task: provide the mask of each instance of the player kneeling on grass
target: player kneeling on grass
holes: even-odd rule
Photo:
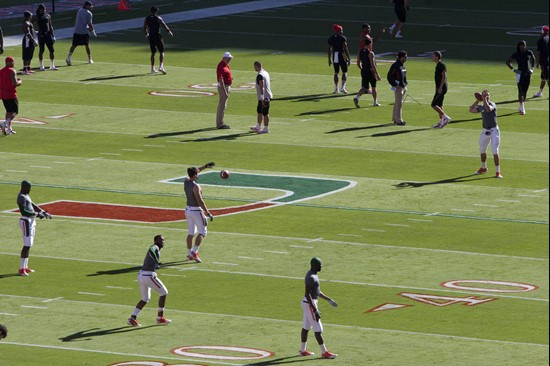
[[[317,274],[322,268],[322,264],[319,258],[315,257],[311,259],[311,269],[306,273],[305,280],[305,295],[302,301],[303,321],[301,336],[302,345],[299,354],[302,356],[310,356],[315,354],[307,350],[307,342],[309,329],[313,328],[315,333],[315,337],[321,349],[321,357],[327,359],[334,359],[338,355],[328,351],[326,347],[322,336],[323,328],[321,321],[321,316],[317,304],[319,296],[328,301],[334,308],[338,307],[338,304],[320,291],[320,282]]]
[[[35,218],[44,219],[51,219],[52,217],[48,212],[43,210],[33,203],[29,195],[31,188],[31,183],[25,180],[21,182],[21,190],[17,197],[17,202],[21,215],[19,222],[22,234],[24,244],[21,253],[20,265],[18,273],[21,276],[28,276],[28,274],[34,272],[28,265],[30,248],[33,246],[35,234],[35,229],[36,225]]]
[[[137,317],[142,309],[147,304],[151,297],[151,288],[160,295],[158,305],[158,315],[156,319],[156,324],[165,325],[171,323],[171,320],[164,318],[164,308],[168,291],[155,272],[160,266],[160,251],[164,246],[165,238],[161,235],[154,236],[154,244],[149,248],[144,260],[143,266],[138,275],[138,280],[140,287],[142,298],[138,303],[134,311],[128,320],[128,324],[134,326],[142,326],[137,322]]]
[[[500,143],[500,132],[497,121],[496,104],[490,100],[490,94],[488,90],[484,90],[481,94],[475,93],[476,100],[469,110],[472,113],[481,113],[482,117],[482,130],[479,141],[482,166],[474,174],[479,175],[484,174],[488,171],[486,163],[487,157],[487,150],[489,143],[491,143],[496,171],[495,178],[504,178],[501,174],[500,167],[499,149]],[[484,105],[478,105],[481,101]]]

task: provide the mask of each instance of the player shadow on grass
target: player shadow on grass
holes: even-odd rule
[[[273,101],[286,101],[303,102],[310,101],[317,102],[321,100],[321,99],[325,99],[340,98],[348,96],[349,95],[343,94],[312,94],[310,95],[306,95],[292,96],[277,98],[273,99]]]
[[[399,130],[373,134],[371,135],[362,136],[358,136],[355,138],[375,137],[384,137],[397,135],[421,131],[432,130],[432,128],[419,128],[417,129]]]
[[[148,76],[149,74],[150,73],[146,73],[142,74],[132,74],[128,75],[108,76],[100,76],[79,80],[82,82],[96,81],[113,80],[120,79],[137,77]]]
[[[302,357],[298,355],[294,356],[282,357],[276,359],[265,361],[261,361],[254,363],[250,363],[243,365],[246,366],[260,366],[279,365],[295,363],[302,362],[315,361],[319,361],[319,358],[310,358]]]
[[[206,142],[224,140],[233,140],[237,139],[241,137],[252,136],[258,136],[258,134],[254,132],[246,132],[242,133],[238,133],[227,135],[222,135],[210,137],[198,138],[197,139],[181,140],[180,142],[184,143],[189,142]]]
[[[137,327],[129,326],[125,326],[114,328],[108,329],[92,328],[87,330],[81,331],[59,338],[62,342],[85,341],[91,340],[92,337],[95,337],[108,335],[125,333],[140,330],[150,328],[158,325],[148,325],[150,326]]]
[[[8,273],[6,274],[2,274],[0,275],[0,279],[2,279],[6,278],[19,276],[19,274],[17,273]]]
[[[511,104],[518,103],[518,99],[515,99],[511,100],[507,100],[503,101],[495,102],[495,104],[500,105],[507,104]],[[526,100],[531,102],[548,101],[548,98],[544,99],[545,98],[536,98],[530,97],[532,98],[527,98]]]
[[[453,124],[467,122],[480,121],[483,119],[480,117],[476,117],[476,118],[464,119],[454,120],[450,120],[452,121],[448,123],[450,124]],[[519,112],[511,112],[507,113],[499,115],[498,116],[499,119],[502,118],[519,114]]]
[[[142,268],[141,264],[140,266],[134,266],[130,267],[104,271],[98,271],[92,274],[88,274],[85,276],[91,277],[95,276],[108,275],[116,275],[137,272]],[[182,265],[195,264],[195,262],[184,260],[182,261],[167,262],[161,264],[161,268],[165,268],[177,266]]]
[[[391,123],[386,123],[388,124],[382,124],[370,126],[356,127],[347,128],[334,130],[326,132],[324,133],[327,134],[332,134],[344,132],[350,132],[363,130],[370,129],[393,126],[395,124]]]
[[[444,179],[438,181],[426,182],[402,182],[394,185],[394,187],[399,188],[419,188],[424,186],[441,184],[458,183],[488,179],[493,179],[493,176],[487,176],[483,177],[479,175],[475,174],[471,174],[452,178]]]
[[[349,108],[329,109],[325,110],[313,111],[305,112],[297,114],[296,116],[301,116],[316,115],[320,115],[330,113],[344,112],[345,111],[354,110],[358,109],[355,107],[349,107]]]
[[[192,130],[184,131],[169,132],[163,133],[159,133],[147,136],[144,138],[154,138],[167,137],[183,135],[193,134],[201,132],[213,131],[218,129],[215,127],[208,127],[210,128],[205,128]]]

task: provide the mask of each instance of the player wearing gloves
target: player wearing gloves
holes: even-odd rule
[[[156,270],[160,268],[160,251],[164,246],[165,238],[161,235],[156,235],[154,238],[154,243],[148,250],[144,260],[143,265],[138,275],[138,280],[142,296],[130,318],[128,320],[128,324],[136,327],[141,326],[137,321],[137,317],[145,305],[147,304],[151,297],[151,289],[152,289],[159,294],[158,311],[156,323],[160,325],[167,325],[171,323],[171,320],[164,317],[164,308],[168,291],[162,281],[157,277]]]
[[[21,182],[21,190],[17,197],[17,202],[21,215],[19,223],[22,231],[22,235],[24,244],[21,253],[20,267],[18,273],[21,276],[26,276],[35,271],[28,267],[28,260],[30,248],[33,246],[36,225],[35,220],[36,216],[40,219],[51,219],[52,217],[48,212],[43,210],[33,203],[29,195],[31,188],[31,183],[25,180]]]
[[[215,166],[215,162],[210,162],[201,167],[191,167],[187,169],[188,175],[184,181],[184,186],[187,202],[187,206],[185,212],[186,218],[188,225],[188,235],[186,240],[188,250],[187,259],[192,260],[198,263],[202,262],[198,254],[200,247],[204,238],[207,234],[207,228],[208,220],[213,221],[213,216],[207,208],[202,196],[202,190],[200,186],[197,182],[200,172],[207,168],[211,168]],[[193,244],[193,237],[197,234],[194,247]]]
[[[521,115],[526,115],[525,105],[524,105],[530,82],[531,77],[535,64],[535,57],[533,52],[527,49],[527,45],[525,41],[520,41],[517,45],[517,49],[515,53],[510,56],[506,61],[506,65],[516,74],[516,81],[518,89],[519,111]],[[514,59],[517,63],[517,69],[514,69],[512,62]]]
[[[299,354],[302,356],[310,356],[315,354],[307,350],[308,331],[312,328],[314,329],[315,337],[321,349],[321,357],[327,359],[334,359],[338,355],[328,351],[326,347],[322,336],[323,328],[321,321],[321,316],[317,303],[319,297],[328,301],[330,305],[335,308],[339,305],[333,300],[321,292],[320,287],[320,282],[317,274],[322,268],[322,264],[319,258],[315,257],[311,259],[311,269],[306,273],[305,280],[305,295],[302,301],[303,321],[301,336],[302,345]]]
[[[72,62],[71,58],[73,53],[77,46],[84,45],[88,56],[88,63],[93,64],[90,47],[89,46],[89,33],[92,33],[96,38],[97,36],[92,22],[93,18],[93,15],[91,11],[93,8],[93,4],[89,1],[85,1],[83,8],[79,9],[77,13],[74,30],[72,45],[69,52],[66,62],[68,66],[72,66]]]

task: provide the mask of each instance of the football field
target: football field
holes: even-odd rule
[[[534,72],[524,117],[517,112],[515,75],[503,64],[523,38],[534,52],[539,28],[548,21],[548,3],[540,0],[526,2],[520,10],[513,1],[500,1],[498,8],[477,2],[414,0],[401,41],[382,33],[374,45],[381,77],[378,88],[380,107],[372,107],[372,97],[364,94],[357,109],[352,100],[361,84],[360,70],[351,63],[347,87],[350,95],[333,95],[333,69],[327,65],[326,44],[334,23],[342,24],[355,59],[361,24],[369,21],[375,35],[395,19],[389,0],[324,0],[281,6],[274,0],[262,10],[249,11],[251,4],[241,0],[134,1],[132,11],[117,13],[112,5],[95,7],[94,18],[99,37],[91,41],[94,63],[88,65],[83,47],[76,49],[71,67],[64,66],[71,39],[60,39],[55,43],[58,69],[25,76],[18,90],[20,112],[13,126],[18,134],[0,137],[0,323],[9,329],[7,338],[0,340],[0,365],[180,366],[185,365],[383,365],[549,365],[548,141],[550,88],[546,87],[542,98],[529,98],[538,91],[540,69]],[[335,360],[322,360],[312,331],[307,347],[316,355],[299,357],[304,277],[314,256],[322,259],[321,290],[340,304],[336,309],[319,300],[327,349],[339,355]],[[199,176],[206,204],[215,216],[199,253],[204,263],[186,261],[183,178],[189,168],[211,161],[217,165]],[[165,314],[173,322],[168,326],[156,326],[157,293],[139,316],[139,329],[125,323],[140,298],[137,276],[148,248],[159,233],[166,239],[158,275],[169,290]],[[488,89],[498,108],[503,179],[496,179],[490,151],[487,174],[478,176],[481,115],[468,112],[474,92]],[[166,36],[166,75],[150,74],[148,43],[140,28],[110,30],[113,22],[144,18],[155,3],[168,21],[175,37]],[[17,274],[22,243],[16,200],[22,179],[32,182],[31,198],[55,217],[51,220],[37,220],[36,237],[28,265],[36,271],[25,278]],[[391,124],[394,96],[384,78],[398,51],[407,50],[408,95],[403,108],[405,127]],[[270,73],[273,94],[269,135],[249,132],[256,122],[255,60]],[[430,128],[439,118],[430,106],[434,91],[434,67],[430,54],[442,50],[450,81],[444,109],[453,120],[443,129]],[[231,51],[234,82],[225,119],[231,130],[215,129],[218,100],[215,69],[225,51]],[[20,35],[20,18],[0,18],[5,37]],[[71,28],[74,11],[52,14],[55,29]],[[13,54],[20,69],[21,46],[9,46],[1,57]],[[217,16],[193,15],[184,12],[215,7]],[[0,5],[5,9],[36,2],[8,0]],[[223,168],[232,174],[226,181],[218,176]]]

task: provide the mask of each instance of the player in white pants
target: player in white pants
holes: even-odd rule
[[[43,210],[33,203],[29,195],[31,190],[31,183],[25,180],[21,182],[21,189],[17,198],[17,202],[21,216],[19,223],[22,232],[23,246],[21,253],[20,267],[18,273],[21,276],[28,276],[28,274],[34,272],[28,265],[30,248],[33,246],[34,242],[36,223],[35,218],[37,217],[41,219],[45,218],[49,219],[53,218],[48,212]]]
[[[155,322],[160,325],[166,325],[171,323],[171,320],[164,318],[164,308],[168,291],[166,287],[158,277],[155,271],[160,267],[160,251],[164,246],[164,238],[161,234],[154,237],[154,244],[149,248],[144,260],[143,265],[138,275],[138,283],[140,284],[141,298],[131,316],[128,320],[128,324],[134,326],[140,326],[137,320],[137,317],[143,308],[149,301],[151,297],[151,289],[152,289],[159,294],[158,311],[158,315]]]
[[[484,174],[488,171],[486,162],[487,158],[487,149],[490,141],[496,170],[495,177],[498,178],[503,178],[500,168],[499,148],[500,146],[500,132],[497,121],[497,107],[495,103],[490,100],[490,94],[488,90],[484,90],[481,95],[482,100],[480,101],[476,100],[469,110],[472,113],[482,113],[482,125],[483,129],[479,140],[481,160],[482,166],[474,173],[478,175]],[[483,105],[478,105],[482,101]]]

